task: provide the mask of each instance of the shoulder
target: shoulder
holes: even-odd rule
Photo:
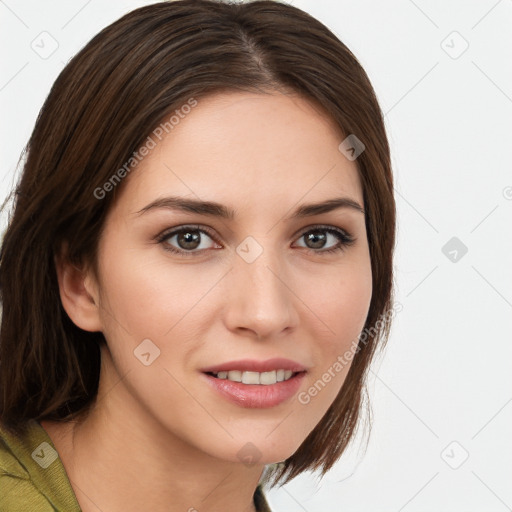
[[[41,425],[36,420],[30,420],[26,425],[24,431],[16,433],[8,429],[0,422],[0,512],[17,512],[21,511],[42,512],[68,511],[72,512],[81,511],[77,502],[57,453],[48,435]]]
[[[3,512],[17,512],[21,511],[42,512],[55,512],[55,508],[50,503],[47,499],[36,487],[31,480],[24,479],[8,473],[4,473],[0,468],[0,510]]]
[[[19,435],[9,430],[0,422],[0,477],[7,477],[25,480],[29,480],[29,475],[22,462],[19,457],[19,450],[23,442]]]
[[[0,422],[0,510],[3,512],[13,512],[23,510],[28,510],[36,512],[50,512],[55,510],[42,493],[38,490],[31,479],[30,475],[22,461],[19,457],[19,453],[16,447],[22,444],[17,436],[3,427]]]

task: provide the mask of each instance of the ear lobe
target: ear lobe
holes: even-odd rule
[[[66,257],[55,258],[55,262],[61,300],[64,308],[66,312],[75,325],[84,330],[92,332],[102,331],[102,328],[99,311],[99,302],[97,294],[97,289],[94,284],[95,281],[90,274],[90,271],[84,272],[68,261]]]

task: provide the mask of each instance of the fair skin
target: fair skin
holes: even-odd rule
[[[355,208],[345,207],[303,218],[288,218],[298,206],[345,196],[365,208],[355,160],[350,162],[337,148],[345,137],[318,107],[295,95],[231,92],[205,97],[151,152],[126,180],[107,218],[99,249],[99,276],[60,261],[58,271],[61,300],[73,323],[88,331],[102,331],[108,343],[103,347],[98,399],[90,414],[77,423],[40,422],[53,439],[83,512],[138,510],[167,511],[255,511],[252,498],[265,464],[281,461],[292,455],[323,416],[341,388],[350,365],[335,373],[326,386],[305,405],[298,400],[299,393],[307,391],[348,348],[364,327],[372,292],[371,269],[364,214]],[[290,358],[308,368],[296,394],[273,407],[249,408],[232,403],[206,384],[201,368],[238,359],[266,360],[276,357]],[[221,203],[236,211],[233,220],[157,207],[138,214],[147,204],[170,195]],[[190,224],[210,228],[211,235],[190,228],[201,239],[194,249],[174,234],[159,243],[154,237],[165,231]],[[147,338],[160,350],[160,355],[146,367],[133,351]],[[321,253],[340,244],[338,237],[316,227],[320,224],[348,232],[356,241],[339,251]],[[263,251],[249,264],[236,250],[250,235]],[[258,449],[255,465],[244,464],[238,452],[250,442]],[[326,240],[314,243],[303,235],[313,232]],[[168,247],[195,254],[179,255],[164,249]]]

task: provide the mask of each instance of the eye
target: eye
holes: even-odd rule
[[[355,238],[351,236],[348,232],[332,226],[316,226],[310,228],[301,235],[299,239],[305,239],[307,244],[305,248],[313,252],[322,253],[330,253],[343,250],[355,242]],[[334,239],[335,245],[324,248],[330,239]]]
[[[223,248],[216,240],[213,234],[206,227],[194,226],[182,226],[180,228],[166,231],[156,237],[156,241],[162,244],[165,250],[177,254],[185,256],[192,256],[202,251],[213,248]],[[340,251],[353,244],[356,240],[348,232],[332,226],[314,226],[303,232],[299,239],[305,239],[307,245],[301,247],[303,247],[311,252],[323,254]],[[334,245],[329,245],[329,241],[334,242]],[[209,245],[205,237],[211,241]]]
[[[198,226],[185,226],[172,231],[166,231],[157,237],[157,241],[163,244],[165,250],[182,255],[191,256],[197,252],[211,248],[208,243],[204,241],[205,235],[212,240],[214,236],[207,230]],[[178,247],[171,245],[173,238]]]

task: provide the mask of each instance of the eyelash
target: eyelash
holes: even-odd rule
[[[329,249],[316,250],[305,247],[307,251],[318,254],[328,254],[335,253],[339,251],[343,251],[357,240],[347,232],[340,229],[329,226],[321,225],[317,225],[308,228],[298,237],[299,239],[310,232],[321,231],[327,232],[337,237],[340,243]],[[196,225],[188,225],[171,231],[165,231],[155,237],[156,241],[164,246],[164,250],[187,257],[192,257],[196,254],[200,254],[204,250],[196,251],[186,251],[177,249],[165,242],[172,237],[183,232],[198,231],[207,235],[215,242],[219,244],[210,229]]]

